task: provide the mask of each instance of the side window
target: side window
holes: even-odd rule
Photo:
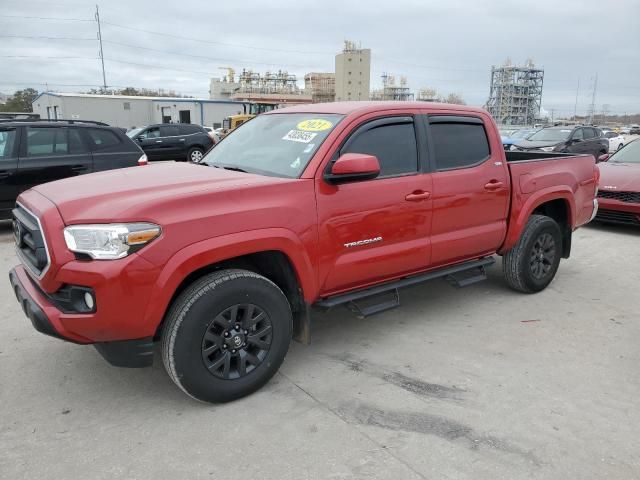
[[[74,154],[82,153],[86,153],[87,149],[77,128],[67,128],[68,136],[68,145],[69,153]]]
[[[51,128],[27,127],[26,131],[27,135],[27,156],[54,155],[61,155],[68,154],[68,137],[67,133],[68,129],[64,128]]]
[[[91,144],[94,150],[99,150],[114,146],[120,144],[121,142],[117,135],[112,132],[108,130],[88,128],[87,131],[91,140]]]
[[[414,173],[418,171],[418,159],[415,132],[413,123],[400,123],[377,126],[358,134],[342,149],[341,154],[348,153],[360,153],[374,155],[378,158],[381,170],[380,176],[388,176]]]
[[[181,133],[178,127],[179,126],[164,126],[160,127],[160,135],[158,135],[162,137],[177,136],[181,134]]]
[[[160,137],[160,131],[159,127],[154,127],[146,130],[146,131],[139,135],[140,137],[145,139],[156,138]]]
[[[584,138],[586,139],[590,139],[595,137],[594,130],[591,128],[583,128],[582,131],[583,129]]]
[[[16,136],[16,130],[15,129],[11,130],[0,130],[0,159],[4,159],[13,156],[14,145]]]
[[[193,134],[202,132],[202,129],[196,125],[184,124],[179,126],[180,130],[180,134],[185,135]]]
[[[438,170],[444,170],[462,168],[473,166],[482,162],[490,156],[490,149],[484,126],[478,123],[430,123],[431,139],[433,143],[436,164]]]
[[[573,140],[584,140],[583,128],[578,128],[580,129],[576,129],[572,137]]]

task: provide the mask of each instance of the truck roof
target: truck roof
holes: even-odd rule
[[[443,109],[474,113],[486,112],[481,108],[462,105],[415,101],[411,102],[395,101],[351,101],[347,102],[340,102],[309,104],[293,106],[275,110],[265,114],[292,113],[311,113],[334,114],[341,114],[346,115],[354,113],[365,113],[388,110],[401,109]]]

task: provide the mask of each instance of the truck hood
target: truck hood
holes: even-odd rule
[[[33,188],[54,203],[58,209],[66,224],[81,223],[98,223],[151,220],[170,202],[195,200],[203,195],[209,195],[214,192],[238,191],[248,187],[290,182],[295,180],[256,175],[185,163],[168,162],[143,166],[138,166],[79,176],[41,185]]]
[[[513,143],[517,147],[525,149],[538,149],[538,148],[555,146],[563,142],[551,141],[538,141],[520,140]]]
[[[600,169],[601,175],[599,184],[601,189],[608,191],[640,192],[640,164],[624,163],[601,163],[598,165]]]

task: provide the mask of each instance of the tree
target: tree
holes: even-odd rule
[[[38,95],[38,93],[35,89],[27,88],[27,89],[16,91],[7,101],[4,105],[0,105],[0,111],[9,112],[32,112],[32,103]]]
[[[448,95],[444,101],[445,103],[452,104],[466,105],[466,103],[460,94],[452,93]]]

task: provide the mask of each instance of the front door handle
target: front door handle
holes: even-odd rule
[[[162,140],[158,140],[154,143],[162,143]]]
[[[10,175],[11,174],[7,171],[0,171],[0,179],[5,179],[9,177]]]
[[[71,167],[71,170],[74,172],[83,172],[89,169],[87,168],[89,167],[82,165],[75,165]]]
[[[492,181],[488,183],[484,186],[485,190],[492,191],[497,190],[503,187],[503,182],[492,180]]]
[[[413,201],[415,202],[425,200],[430,198],[431,194],[430,192],[427,192],[419,190],[420,191],[415,191],[410,194],[406,195],[405,200],[408,201]]]

